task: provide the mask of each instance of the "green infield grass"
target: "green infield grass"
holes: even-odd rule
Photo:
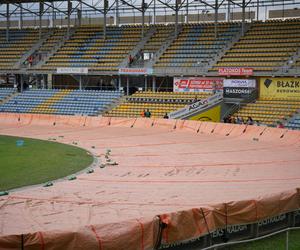
[[[249,243],[241,244],[229,247],[226,249],[235,250],[285,250],[286,248],[286,233],[280,233],[282,234],[275,235],[271,237]],[[300,248],[300,230],[296,230],[294,231],[290,231],[289,234],[289,250],[299,250]]]
[[[0,191],[8,190],[14,188],[30,185],[42,183],[63,177],[79,171],[90,165],[93,161],[93,157],[86,151],[80,148],[55,142],[45,141],[34,139],[21,138],[8,136],[0,136]],[[22,146],[17,146],[17,142],[21,140],[25,141]]]

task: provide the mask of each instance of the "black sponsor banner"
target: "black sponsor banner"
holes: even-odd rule
[[[288,214],[282,214],[277,216],[276,216],[262,220],[258,222],[259,234],[262,235],[277,231],[278,230],[282,229],[288,226]]]
[[[295,226],[300,226],[300,210],[297,210],[295,213]]]
[[[211,233],[211,235],[213,239],[214,244],[219,243],[225,242],[230,239],[231,240],[236,240],[248,238],[250,234],[251,226],[249,225],[229,225],[231,226],[227,226],[227,229],[223,228],[221,229],[217,229]]]
[[[255,88],[237,87],[224,87],[223,94],[224,94],[224,98],[245,98],[250,97],[248,96],[252,94],[251,93],[255,90]]]

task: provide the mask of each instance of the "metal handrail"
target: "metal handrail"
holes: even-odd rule
[[[263,239],[268,238],[275,235],[286,232],[286,245],[285,250],[288,250],[289,248],[289,231],[294,230],[300,230],[300,227],[290,227],[265,235],[251,239],[243,240],[239,241],[235,241],[224,243],[217,244],[204,248],[199,248],[199,250],[209,250],[213,249],[215,250],[220,247],[232,246],[233,245],[242,244],[252,242]]]

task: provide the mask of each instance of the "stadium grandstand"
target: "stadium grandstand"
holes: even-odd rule
[[[35,249],[154,249],[220,249],[239,240],[254,239],[276,232],[300,226],[299,158],[300,128],[300,2],[294,0],[62,0],[0,0],[0,148],[2,135],[56,141],[85,149],[102,171],[89,178],[82,172],[77,172],[73,180],[82,182],[75,187],[65,181],[59,181],[52,187],[25,187],[7,192],[0,187],[0,249],[26,249],[31,246]],[[110,147],[114,151],[117,162],[111,160]]]

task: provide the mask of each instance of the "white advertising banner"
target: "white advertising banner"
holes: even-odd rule
[[[88,74],[88,68],[72,67],[64,67],[60,68],[57,68],[57,74]]]
[[[256,80],[254,79],[225,79],[223,85],[224,83],[224,87],[228,87],[245,88],[256,88]]]
[[[223,99],[223,97],[222,93],[218,93],[205,99],[198,101],[192,104],[188,105],[183,108],[170,113],[169,114],[169,118],[183,118],[187,116],[194,114],[192,113],[197,113],[201,111],[214,105],[219,102]]]
[[[153,69],[151,68],[119,68],[119,74],[128,75],[149,75],[153,74]]]

